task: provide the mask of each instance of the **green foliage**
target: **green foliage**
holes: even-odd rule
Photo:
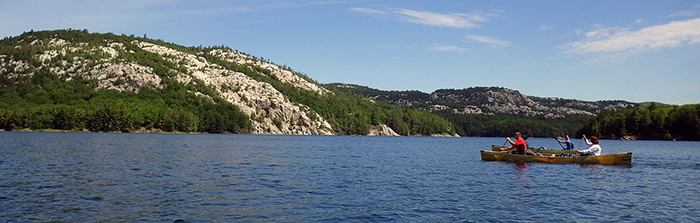
[[[289,97],[292,101],[309,106],[327,120],[334,127],[336,132],[340,134],[359,135],[367,135],[372,125],[385,124],[397,133],[401,135],[415,135],[454,134],[454,130],[451,123],[440,117],[421,110],[403,108],[382,102],[373,102],[362,96],[349,94],[339,91],[334,91],[334,95],[320,95],[316,93],[299,89],[279,83],[274,86]]]
[[[91,96],[87,101],[82,99],[71,100],[63,104],[38,104],[27,102],[12,106],[5,102],[0,107],[0,128],[10,130],[19,128],[71,130],[78,131],[85,129],[92,131],[110,132],[119,131],[130,132],[141,128],[150,129],[158,129],[169,132],[199,132],[222,133],[226,132],[241,133],[250,130],[250,122],[247,116],[238,110],[236,106],[226,103],[215,103],[211,100],[183,92],[169,92],[143,91],[139,93],[124,93],[113,91],[100,91],[98,92],[89,92]],[[63,94],[58,97],[68,97]]]
[[[383,101],[395,101],[399,100],[416,101],[425,101],[430,98],[430,94],[418,91],[384,91],[363,86],[357,85],[337,83],[332,83],[330,84],[324,84],[327,88],[345,92],[352,94],[365,96],[368,97]]]
[[[31,79],[0,77],[3,87],[0,91],[0,128],[8,130],[27,128],[36,129],[54,129],[79,131],[85,129],[92,131],[134,131],[141,128],[161,130],[171,132],[200,132],[221,133],[225,132],[240,133],[249,131],[251,124],[249,118],[235,106],[217,98],[216,102],[207,98],[197,96],[186,89],[196,86],[185,86],[176,82],[166,82],[168,87],[160,91],[145,89],[138,93],[109,90],[96,91],[91,86],[92,82],[76,78],[70,81],[61,80],[54,75],[34,75]]]
[[[600,112],[597,116],[589,118],[586,124],[579,130],[577,135],[585,134],[588,135],[595,135],[601,138],[620,138],[628,136],[632,136],[638,139],[667,139],[690,140],[700,140],[700,105],[696,104],[692,105],[675,106],[671,105],[658,105],[654,103],[648,106],[639,106],[635,107],[631,106],[613,111]]]
[[[458,114],[443,111],[436,113],[454,123],[458,135],[467,136],[494,137],[510,136],[517,131],[531,137],[560,137],[564,135],[574,135],[581,124],[585,122],[587,116],[572,116],[562,119],[550,119],[539,117],[525,117],[516,115],[504,114],[488,115],[466,114]]]

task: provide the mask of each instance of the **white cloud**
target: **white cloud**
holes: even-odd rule
[[[684,45],[700,43],[700,18],[681,21],[677,21],[662,25],[652,26],[631,32],[629,28],[621,28],[617,27],[611,28],[601,28],[585,33],[585,39],[581,41],[573,42],[567,44],[563,47],[564,53],[575,54],[600,54],[617,55],[657,49],[679,47]]]
[[[693,17],[698,15],[699,13],[696,11],[681,11],[674,13],[668,16],[669,17]]]
[[[357,7],[353,8],[350,8],[349,10],[358,12],[367,14],[384,15],[388,15],[389,13],[385,11],[372,9]]]
[[[441,14],[429,12],[417,11],[405,9],[399,9],[394,13],[405,16],[405,20],[415,23],[420,24],[435,26],[442,26],[458,28],[467,28],[478,27],[477,22],[483,22],[488,20],[481,16],[476,15],[454,14]]]
[[[625,32],[629,29],[625,28],[614,27],[610,28],[601,28],[603,27],[584,33],[585,37],[590,38],[604,38],[609,37],[615,34],[616,33],[620,33]]]
[[[439,52],[459,52],[468,51],[469,49],[461,47],[455,46],[450,46],[436,45],[427,49],[428,51]]]
[[[470,35],[466,36],[466,37],[478,42],[486,43],[493,46],[500,47],[505,47],[509,46],[511,42],[500,40],[490,37],[484,36]]]
[[[459,13],[443,14],[431,12],[410,10],[408,9],[397,9],[389,11],[365,8],[350,8],[349,10],[371,15],[387,15],[395,17],[397,19],[419,24],[433,26],[438,26],[458,28],[472,28],[479,27],[478,23],[487,22],[490,17],[494,17],[496,15],[490,14],[480,14],[476,13],[472,14],[465,14]]]

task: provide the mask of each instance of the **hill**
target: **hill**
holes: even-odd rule
[[[280,65],[225,47],[185,47],[163,41],[124,35],[90,33],[86,30],[69,30],[27,32],[17,37],[5,38],[0,43],[0,128],[8,130],[33,129],[54,129],[78,131],[105,131],[146,132],[150,131],[273,134],[297,134],[406,135],[454,135],[452,124],[438,116],[417,109],[405,108],[381,102],[375,102],[364,97],[330,90],[286,66]]]
[[[624,101],[600,101],[592,102],[570,99],[533,97],[524,95],[517,91],[498,87],[475,87],[458,90],[454,89],[440,89],[430,93],[426,93],[418,91],[384,91],[363,86],[339,83],[325,84],[328,89],[334,89],[352,94],[360,95],[399,106],[424,110],[438,115],[454,123],[457,134],[469,136],[509,136],[518,131],[531,136],[542,137],[553,137],[568,134],[574,136],[577,132],[586,122],[588,118],[602,111],[609,111],[632,106],[638,106],[638,104]]]

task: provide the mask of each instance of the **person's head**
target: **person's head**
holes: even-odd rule
[[[565,138],[567,140],[571,139],[570,138],[569,135],[566,135]]]
[[[598,144],[599,142],[597,137],[595,136],[591,136],[590,139],[593,144]]]
[[[520,132],[516,132],[515,134],[515,138],[518,139],[522,137],[522,136]]]

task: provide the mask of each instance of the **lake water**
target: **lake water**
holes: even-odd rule
[[[119,222],[251,222],[255,221],[294,222],[511,222],[700,222],[700,146],[700,142],[642,141],[622,141],[600,140],[604,152],[633,152],[633,163],[627,166],[491,162],[480,161],[479,150],[488,150],[492,144],[503,145],[505,138],[470,138],[331,136],[278,136],[260,135],[77,133],[0,132],[0,221],[9,222],[39,221],[80,222],[90,221]],[[529,139],[531,146],[559,147],[553,139]],[[578,148],[580,140],[572,139]]]

